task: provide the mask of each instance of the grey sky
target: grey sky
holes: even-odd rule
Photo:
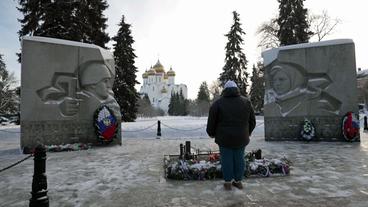
[[[176,72],[176,83],[185,83],[188,87],[188,94],[190,98],[195,98],[201,81],[206,81],[210,84],[218,78],[224,64],[224,48],[227,40],[224,35],[228,32],[232,23],[232,10],[239,12],[243,30],[247,33],[244,37],[244,51],[247,57],[249,73],[253,64],[260,59],[261,50],[256,47],[259,38],[254,34],[261,23],[268,20],[277,14],[278,4],[276,0],[178,0],[107,0],[110,6],[104,13],[108,20],[108,27],[107,31],[111,37],[116,34],[121,17],[124,13],[127,23],[132,24],[132,33],[135,40],[134,47],[137,55],[136,64],[138,68],[138,80],[142,82],[141,74],[152,65],[156,63],[158,57],[167,71],[171,65]],[[354,40],[356,49],[356,59],[357,67],[368,68],[368,46],[366,22],[368,18],[366,10],[368,4],[363,0],[353,0],[349,1],[337,0],[307,0],[304,5],[312,13],[320,13],[325,9],[331,17],[336,17],[342,20],[334,34],[324,39],[349,38]],[[20,66],[17,62],[15,53],[20,49],[17,32],[20,26],[16,18],[20,18],[20,14],[16,9],[17,1],[9,0],[2,0],[0,4],[1,11],[0,16],[0,52],[4,57],[8,69],[15,72],[16,76],[20,78]],[[112,41],[107,45],[112,48]]]

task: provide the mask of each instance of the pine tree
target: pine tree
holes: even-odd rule
[[[172,116],[184,116],[188,115],[188,112],[189,102],[183,95],[183,93],[181,89],[179,93],[173,92],[172,91],[169,105],[168,114]]]
[[[19,5],[18,10],[25,16],[18,21],[21,23],[21,28],[18,33],[20,40],[22,36],[41,36],[64,39],[94,44],[106,48],[105,44],[111,39],[105,31],[107,18],[103,16],[103,11],[107,9],[108,7],[106,0],[36,0],[19,0]],[[20,52],[18,55],[20,62]]]
[[[279,30],[277,34],[281,46],[293,44],[305,43],[308,42],[310,37],[313,33],[309,31],[309,25],[307,19],[307,14],[308,10],[304,8],[303,4],[304,0],[278,0],[279,4],[279,16],[277,20],[277,24],[279,25]]]
[[[247,88],[248,84],[247,80],[248,76],[247,67],[247,62],[246,57],[242,50],[241,46],[243,45],[243,40],[242,35],[246,33],[242,30],[239,15],[235,10],[233,16],[234,23],[231,27],[229,33],[225,35],[228,39],[228,43],[227,43],[225,48],[226,52],[225,57],[225,65],[223,68],[223,72],[221,73],[219,78],[220,84],[223,87],[228,80],[233,80],[238,86],[242,95],[247,96]]]
[[[80,0],[76,2],[76,8],[75,18],[76,20],[74,25],[76,31],[80,34],[79,41],[95,44],[104,48],[106,48],[105,45],[110,39],[108,35],[105,31],[107,27],[107,18],[103,15],[103,11],[105,11],[108,7],[107,0]]]
[[[18,31],[19,41],[21,41],[21,37],[28,35],[33,36],[33,35],[38,36],[40,31],[40,24],[42,19],[44,19],[45,11],[46,7],[51,4],[51,0],[18,0],[19,5],[20,6],[16,8],[25,16],[21,19],[17,19],[21,24],[21,29]],[[17,53],[19,63],[20,61],[21,63],[21,53]]]
[[[3,55],[1,53],[0,55],[0,113],[15,113],[17,110],[18,105],[17,102],[16,104],[17,100],[16,88],[12,88],[16,82],[16,80],[13,73],[9,73],[7,69],[6,70],[6,65],[3,59]]]
[[[176,115],[178,101],[177,98],[178,98],[177,93],[173,92],[171,94],[170,102],[168,108],[168,114],[172,116],[172,115]]]
[[[179,102],[179,106],[178,115],[184,116],[188,115],[188,102],[185,98],[183,94],[183,92],[181,88],[180,91],[178,95]]]
[[[144,117],[152,117],[153,113],[153,109],[150,102],[149,98],[147,94],[144,94],[144,96],[138,100],[138,114]]]
[[[206,81],[202,82],[199,88],[199,91],[197,95],[197,101],[204,101],[209,102],[210,100],[210,95],[208,87],[206,82],[204,82]]]
[[[136,56],[133,49],[132,45],[134,42],[130,29],[130,24],[125,23],[125,19],[122,15],[122,19],[119,25],[120,28],[116,36],[112,37],[115,42],[113,45],[114,49],[114,55],[116,66],[116,72],[115,81],[113,89],[116,99],[121,108],[122,115],[123,121],[134,121],[136,118],[136,114],[138,109],[137,102],[139,98],[139,95],[134,86],[140,83],[136,80],[137,76],[136,75],[137,69],[135,65],[135,60]]]
[[[263,108],[264,102],[264,94],[265,90],[264,77],[264,68],[262,63],[258,63],[257,66],[253,65],[253,70],[251,79],[252,85],[250,91],[250,99],[252,103],[255,110],[256,111],[261,112]]]
[[[201,116],[208,115],[208,113],[210,105],[210,93],[206,82],[205,81],[200,85],[199,90],[196,102],[198,111],[198,115]]]
[[[55,1],[50,3],[43,8],[44,13],[40,20],[43,21],[39,28],[36,35],[47,37],[57,38],[69,40],[80,41],[80,39],[73,25],[77,19],[71,14],[75,13],[76,8],[75,4],[71,1]]]
[[[51,5],[51,0],[18,0],[19,6],[18,8],[17,6],[18,11],[19,11],[24,14],[24,15],[23,19],[18,19],[18,20],[21,24],[21,29],[18,31],[19,39],[23,36],[28,35],[38,35],[38,34],[40,27],[40,20],[43,19],[45,13],[45,9],[50,3]]]

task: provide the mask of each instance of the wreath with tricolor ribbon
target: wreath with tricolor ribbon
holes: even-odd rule
[[[353,141],[359,137],[359,129],[360,125],[358,115],[352,112],[349,112],[344,116],[342,124],[342,129],[344,138],[348,141]]]
[[[108,106],[104,105],[102,106],[96,110],[94,117],[94,124],[96,132],[98,139],[99,142],[104,144],[108,144],[113,141],[117,134],[118,126],[117,118],[115,116],[112,111]]]

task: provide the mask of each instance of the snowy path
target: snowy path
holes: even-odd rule
[[[50,202],[50,206],[107,206],[139,207],[164,206],[170,207],[179,206],[234,206],[262,206],[266,207],[285,206],[303,206],[308,207],[323,206],[366,207],[368,202],[368,136],[362,132],[362,143],[337,143],[265,142],[263,136],[263,128],[261,124],[254,133],[247,150],[261,148],[265,157],[285,155],[294,162],[294,166],[289,177],[251,178],[244,181],[245,187],[244,191],[236,190],[227,193],[222,189],[222,180],[206,181],[177,181],[165,180],[163,176],[163,154],[178,154],[179,144],[188,140],[192,141],[192,145],[197,148],[217,150],[217,145],[200,130],[189,134],[184,135],[174,130],[162,129],[163,137],[156,140],[156,129],[152,129],[151,133],[137,132],[130,135],[124,132],[123,145],[81,151],[52,153],[48,153],[47,166],[48,186]],[[27,206],[30,195],[33,170],[33,160],[28,160],[23,163],[0,174],[0,206]],[[19,151],[19,134],[0,132],[0,169],[24,157]],[[198,127],[206,123],[206,118],[190,119],[194,117],[162,117],[161,121],[175,127],[186,129]],[[135,123],[123,123],[123,129],[128,130],[141,129],[156,120],[140,120]],[[19,127],[15,126],[0,127],[1,130],[19,131]],[[258,116],[258,123],[263,122],[262,118]]]

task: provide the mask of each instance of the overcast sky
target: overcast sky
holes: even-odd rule
[[[116,34],[122,15],[126,16],[126,22],[132,25],[132,34],[135,41],[133,46],[137,55],[136,64],[138,68],[138,81],[142,82],[142,73],[151,66],[155,64],[158,58],[167,71],[171,65],[176,74],[176,83],[183,83],[187,85],[189,98],[196,98],[200,83],[206,80],[209,85],[218,78],[224,64],[225,53],[224,49],[227,40],[224,35],[229,31],[232,23],[232,11],[236,10],[239,14],[243,30],[247,33],[244,37],[244,51],[248,60],[248,68],[250,75],[252,66],[260,59],[261,51],[257,46],[259,40],[255,33],[258,27],[264,22],[275,16],[278,12],[278,4],[276,0],[164,0],[108,0],[109,7],[104,13],[108,20],[108,26],[107,31],[111,37]],[[363,0],[352,0],[348,1],[338,0],[305,0],[305,6],[312,13],[321,13],[325,9],[331,17],[342,19],[342,23],[338,26],[333,35],[328,36],[326,40],[330,39],[351,38],[355,43],[357,67],[368,68],[368,33],[366,20],[368,20],[367,3]],[[21,27],[16,18],[21,18],[21,14],[16,10],[17,0],[0,0],[0,53],[4,55],[5,62],[8,70],[13,71],[20,80],[20,65],[15,54],[20,48],[17,32]],[[112,49],[112,41],[107,45]],[[135,87],[139,90],[140,84]]]

